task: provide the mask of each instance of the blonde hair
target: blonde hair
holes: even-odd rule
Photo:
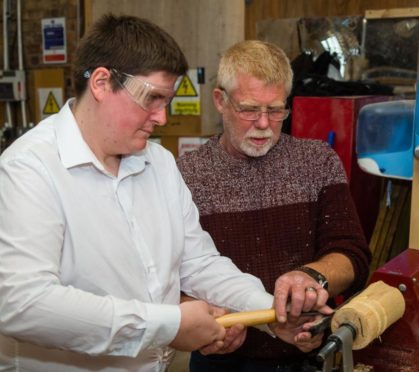
[[[271,43],[255,40],[247,40],[235,44],[226,51],[222,56],[219,65],[217,77],[217,87],[230,91],[235,88],[237,73],[243,73],[254,77],[262,81],[268,85],[284,85],[288,96],[292,88],[293,72],[288,58],[282,49]]]

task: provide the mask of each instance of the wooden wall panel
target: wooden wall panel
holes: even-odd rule
[[[200,67],[205,67],[206,83],[201,88],[202,134],[209,134],[219,131],[218,115],[212,103],[212,92],[215,82],[217,66],[221,53],[231,45],[244,39],[244,14],[245,8],[243,0],[179,0],[175,1],[169,0],[143,0],[139,1],[127,0],[87,0],[86,5],[86,23],[87,27],[104,13],[111,12],[118,14],[130,14],[149,19],[168,31],[177,41],[184,52],[191,68]]]
[[[256,39],[256,22],[267,19],[286,18],[314,17],[319,16],[341,16],[364,15],[366,9],[381,9],[394,8],[419,7],[419,0],[247,0],[245,12],[245,35],[246,39]]]

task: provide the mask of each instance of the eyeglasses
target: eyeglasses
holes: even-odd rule
[[[149,112],[163,109],[170,103],[175,94],[174,90],[154,85],[148,82],[129,74],[117,71],[118,70],[112,68],[110,70],[121,87],[126,89],[130,96],[140,107]]]
[[[290,110],[286,109],[270,107],[256,106],[240,105],[234,102],[224,89],[221,89],[223,94],[239,117],[244,120],[255,121],[259,119],[265,112],[270,120],[278,122],[283,121],[289,116]]]

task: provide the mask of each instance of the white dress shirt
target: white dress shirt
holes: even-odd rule
[[[210,236],[200,228],[198,212],[176,166],[173,156],[159,145],[149,142],[145,150],[122,159],[117,177],[107,172],[84,141],[71,110],[69,100],[59,113],[46,119],[16,141],[0,156],[0,334],[0,368],[21,371],[159,371],[164,369],[173,352],[167,346],[176,335],[180,322],[179,291],[237,311],[272,307],[273,300],[257,278],[240,272],[230,260],[219,255]]]

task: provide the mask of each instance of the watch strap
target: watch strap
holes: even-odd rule
[[[295,271],[300,271],[305,273],[311,277],[322,286],[322,288],[326,289],[327,291],[328,287],[328,281],[325,276],[316,270],[306,266],[301,266],[297,268],[296,267]]]

